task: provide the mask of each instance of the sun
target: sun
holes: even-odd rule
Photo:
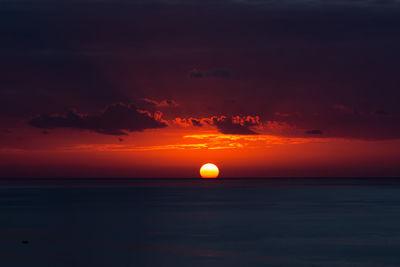
[[[202,165],[200,169],[200,174],[202,178],[217,178],[219,174],[219,170],[217,166],[215,164],[209,163],[205,163],[207,164]]]

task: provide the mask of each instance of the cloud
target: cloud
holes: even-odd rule
[[[201,122],[201,120],[191,118],[190,120],[193,126],[198,127],[202,127],[203,125]]]
[[[217,69],[210,71],[205,71],[205,72],[195,69],[189,72],[189,76],[192,78],[203,78],[207,77],[218,78],[229,79],[233,77],[234,76],[229,70],[221,68],[222,69]],[[238,76],[239,75],[234,75],[236,76]]]
[[[168,125],[161,118],[162,114],[158,113],[152,115],[148,112],[137,109],[135,105],[119,103],[117,104],[109,105],[104,111],[97,115],[91,115],[81,114],[76,111],[71,111],[64,115],[55,114],[49,115],[41,115],[29,121],[29,124],[34,127],[46,129],[67,128],[87,130],[103,134],[112,135],[127,135],[127,132],[142,131],[146,129],[152,129],[163,128]]]
[[[189,76],[192,78],[203,78],[204,76],[202,72],[195,69],[189,72]]]
[[[312,130],[308,130],[305,132],[306,134],[317,135],[322,135],[323,133],[323,131],[321,130],[314,129]]]
[[[182,127],[192,127],[190,126],[197,127],[201,127],[206,123],[210,125],[212,125],[211,120],[210,118],[201,118],[203,119],[193,118],[192,117],[186,118],[177,117],[170,121],[170,125],[176,125]]]
[[[384,115],[389,115],[389,113],[387,111],[383,110],[376,110],[375,113],[377,115],[381,115],[386,116]]]
[[[147,98],[143,98],[143,100],[146,104],[151,106],[160,108],[161,107],[178,107],[179,105],[176,101],[167,99],[168,100],[163,100],[159,102],[155,100]]]
[[[141,146],[129,144],[84,144],[61,147],[60,151],[127,151],[146,151],[169,150],[230,150],[246,148],[250,148],[271,147],[272,145],[301,144],[313,142],[321,142],[321,139],[306,138],[282,137],[270,135],[249,135],[223,134],[217,133],[219,134],[203,134],[185,135],[178,143],[153,145],[150,144]]]
[[[250,129],[250,127],[255,126],[257,125],[256,121],[251,120],[246,118],[234,117],[229,118],[224,116],[220,116],[222,117],[213,117],[212,119],[212,123],[215,127],[216,126],[219,131],[220,132],[224,134],[250,135],[254,135],[259,134]]]
[[[232,77],[230,76],[232,76],[230,71],[226,69],[217,69],[207,73],[207,76],[219,78],[225,78],[227,79]]]

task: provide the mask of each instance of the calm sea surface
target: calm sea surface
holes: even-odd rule
[[[230,179],[222,180],[180,179],[170,180],[155,179],[123,180],[108,179],[94,180],[0,180],[0,266],[214,266],[400,266],[400,179],[286,179]]]

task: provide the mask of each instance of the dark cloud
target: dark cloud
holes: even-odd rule
[[[207,77],[216,78],[221,78],[226,79],[233,78],[234,75],[229,70],[225,69],[217,69],[210,71],[206,71],[204,72],[195,69],[188,73],[191,78],[203,78]],[[238,77],[238,75],[235,75],[235,77]]]
[[[312,129],[314,130],[309,130],[305,132],[306,134],[315,135],[322,135],[323,133],[323,131],[322,130]]]
[[[233,118],[223,117],[225,116],[217,118],[217,117],[212,118],[212,125],[216,126],[219,131],[224,134],[243,135],[254,135],[259,134],[250,129],[250,127],[257,125],[256,124],[250,121],[235,122]]]
[[[154,129],[166,127],[166,123],[156,118],[147,112],[138,110],[135,105],[127,105],[119,103],[108,106],[103,112],[98,115],[91,115],[81,114],[75,111],[71,111],[64,115],[41,115],[29,121],[29,124],[35,127],[40,128],[54,129],[57,128],[67,128],[87,130],[109,135],[127,135],[126,131],[130,132],[141,131],[147,129]]]
[[[212,77],[221,78],[225,78],[227,79],[232,77],[230,76],[232,76],[230,71],[225,69],[217,69],[207,73],[207,76]]]
[[[202,78],[204,77],[203,72],[197,70],[193,70],[189,72],[189,76],[192,78]]]
[[[155,100],[147,98],[143,98],[142,100],[144,101],[146,105],[153,107],[160,108],[160,107],[162,108],[167,107],[171,108],[178,107],[179,105],[176,101],[168,99],[160,101]]]
[[[389,113],[384,110],[377,110],[376,109],[375,114],[380,115],[384,115],[382,116],[389,115]]]
[[[191,118],[190,120],[193,126],[198,127],[202,127],[203,125],[200,120]]]

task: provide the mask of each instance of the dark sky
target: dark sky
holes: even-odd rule
[[[400,74],[400,2],[395,0],[284,0],[178,1],[78,0],[74,1],[14,0],[2,0],[0,7],[0,118],[2,135],[19,133],[19,138],[30,140],[30,131],[47,131],[69,129],[90,131],[98,135],[125,135],[149,129],[169,129],[173,120],[180,118],[187,120],[194,129],[210,126],[222,134],[254,135],[263,134],[292,137],[344,138],[350,140],[397,140],[400,136]],[[10,141],[2,136],[1,146],[6,148]],[[232,116],[251,117],[238,123]]]

